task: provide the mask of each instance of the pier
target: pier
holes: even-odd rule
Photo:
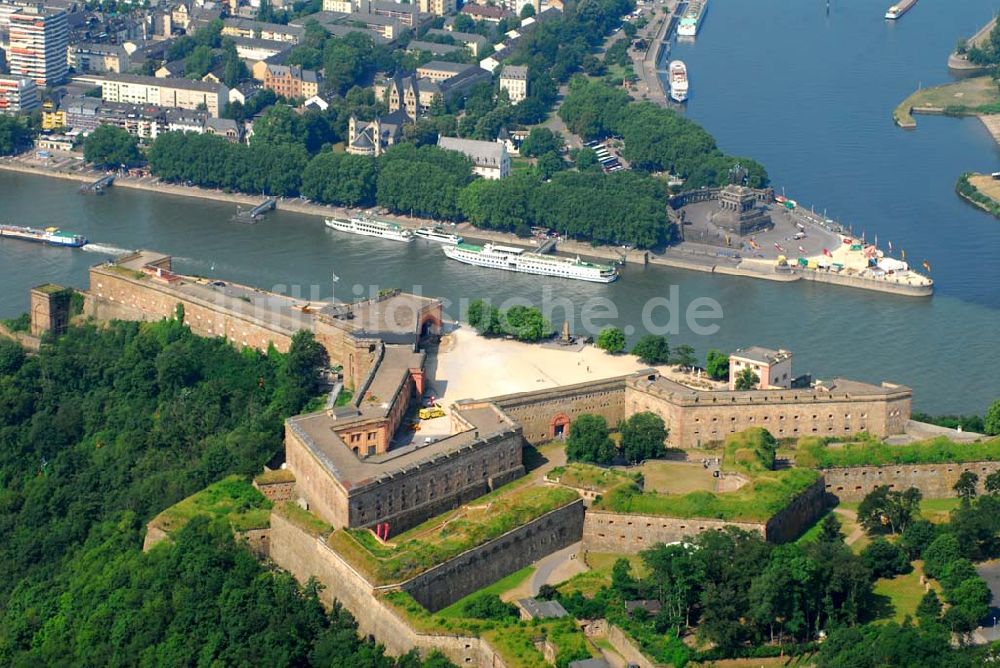
[[[274,198],[269,198],[246,212],[239,207],[237,213],[233,219],[242,222],[252,223],[256,222],[258,218],[267,212],[275,209],[278,201]]]
[[[542,255],[552,252],[555,248],[557,243],[556,239],[549,239],[536,249],[530,252],[535,254]]]
[[[81,186],[80,191],[83,194],[91,194],[100,195],[104,194],[105,189],[113,185],[115,176],[109,174],[101,177],[92,183]]]

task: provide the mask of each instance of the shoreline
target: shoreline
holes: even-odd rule
[[[569,257],[576,255],[630,264],[658,266],[720,275],[788,283],[804,280],[911,297],[933,295],[933,286],[919,286],[795,268],[787,272],[778,272],[767,262],[756,269],[748,259],[735,264],[713,256],[699,256],[670,247],[661,254],[649,251],[606,246],[594,246],[579,241],[563,240],[558,243],[558,256]],[[252,206],[262,203],[260,197],[165,183],[155,180],[142,180],[131,177],[116,177],[114,186],[155,193]],[[91,183],[106,173],[101,171],[69,172],[22,164],[8,157],[0,160],[0,171],[5,171],[72,181],[79,183]],[[278,198],[276,208],[284,211],[321,217],[354,215],[358,210]],[[479,229],[468,223],[461,223],[455,228],[470,238],[526,246],[525,240],[512,234]],[[391,215],[379,216],[412,229],[424,225],[441,223],[431,220]]]

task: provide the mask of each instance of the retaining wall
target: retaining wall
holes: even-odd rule
[[[491,400],[514,421],[522,426],[524,439],[533,444],[545,442],[557,436],[555,429],[557,424],[573,422],[581,413],[591,413],[603,416],[611,426],[625,418],[625,376],[556,388],[506,395]],[[568,435],[571,425],[564,427],[563,436]]]
[[[951,498],[956,496],[953,487],[962,473],[969,470],[979,476],[980,492],[986,476],[1000,469],[1000,462],[987,461],[980,462],[929,464],[916,464],[822,469],[826,491],[842,501],[859,501],[880,485],[887,485],[892,489],[901,491],[913,487],[919,489],[925,498]]]

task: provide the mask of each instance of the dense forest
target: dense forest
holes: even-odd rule
[[[196,519],[179,533],[175,542],[165,541],[146,554],[141,553],[143,527],[156,513],[227,474],[255,474],[281,447],[282,418],[299,411],[317,395],[317,366],[323,363],[324,350],[306,332],[296,335],[290,353],[238,351],[223,340],[196,337],[177,318],[153,324],[117,322],[76,327],[57,339],[47,339],[38,355],[29,356],[13,342],[0,338],[0,549],[0,665],[307,665],[377,667],[425,665],[413,655],[399,661],[384,657],[381,648],[357,637],[354,621],[344,610],[323,611],[314,586],[304,587],[258,563],[244,545],[235,543],[228,527]],[[426,665],[450,665],[439,656]]]

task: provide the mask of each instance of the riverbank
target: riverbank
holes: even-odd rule
[[[956,52],[952,52],[949,56],[947,64],[950,71],[956,74],[968,76],[985,73],[989,71],[992,67],[978,65],[971,63],[965,54],[960,54]],[[988,39],[991,32],[997,24],[997,16],[989,21],[966,42],[966,47],[980,46]]]
[[[934,287],[872,280],[860,277],[834,274],[819,276],[815,270],[778,271],[772,263],[747,259],[739,260],[691,252],[677,246],[671,247],[660,253],[623,247],[594,246],[589,243],[559,239],[557,256],[576,256],[639,265],[649,264],[677,269],[744,278],[752,278],[784,283],[806,280],[908,296],[924,296],[932,294]],[[265,198],[196,187],[164,183],[153,177],[126,177],[116,177],[114,186],[168,195],[228,202],[240,207],[251,207],[261,203]],[[0,170],[10,171],[86,183],[90,183],[104,175],[102,171],[85,168],[62,170],[31,163],[35,158],[0,159]],[[292,199],[278,198],[277,209],[305,215],[324,217],[358,215],[357,210],[312,203],[298,198]],[[457,225],[457,231],[471,239],[530,247],[531,242],[512,234],[480,229],[468,223]],[[382,214],[378,216],[412,229],[422,226],[439,224],[438,221],[405,216]]]
[[[893,120],[897,126],[906,129],[914,129],[918,125],[912,114],[953,115],[958,116],[1000,113],[1000,90],[991,76],[969,78],[958,82],[917,90],[909,96],[896,107],[893,113]]]
[[[995,179],[990,175],[974,173],[966,173],[961,176],[956,185],[956,192],[958,196],[970,204],[1000,219],[1000,180]]]

